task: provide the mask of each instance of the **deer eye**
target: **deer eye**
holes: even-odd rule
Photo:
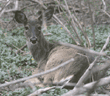
[[[38,28],[39,32],[41,30],[41,26],[39,26]]]
[[[29,26],[25,26],[25,29],[28,30],[29,28]]]

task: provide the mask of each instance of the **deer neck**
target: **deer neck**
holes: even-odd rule
[[[55,46],[55,45],[49,42],[44,38],[43,34],[41,34],[38,39],[38,43],[37,44],[33,44],[29,41],[27,41],[27,45],[34,59],[38,62],[40,62],[42,60],[47,58],[49,54],[49,53]]]

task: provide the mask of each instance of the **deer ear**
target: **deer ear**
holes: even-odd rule
[[[46,10],[43,11],[46,13],[44,13],[46,20],[50,20],[52,18],[54,11],[54,7],[53,6],[49,6]],[[40,15],[38,19],[42,21],[42,11],[39,11],[38,14]]]
[[[54,11],[54,7],[53,6],[49,6],[45,11],[45,14],[46,20],[50,20],[52,18]]]
[[[14,19],[19,23],[21,23],[25,25],[26,23],[27,25],[27,18],[25,14],[23,12],[19,11],[15,11],[14,13],[15,13]]]

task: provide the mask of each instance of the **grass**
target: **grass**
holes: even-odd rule
[[[16,51],[19,49],[16,49],[22,47],[26,42],[26,40],[23,33],[24,29],[25,28],[21,27],[16,29],[15,29],[11,32],[6,32],[1,29],[0,30],[0,65],[0,83],[4,83],[7,82],[21,78],[28,76],[30,76],[32,72],[28,70],[30,70],[30,68],[33,68],[37,66],[37,62],[33,60],[32,61],[32,56],[30,54],[24,55],[20,54],[22,53],[16,54]],[[50,41],[54,40],[59,41],[71,43],[75,43],[72,40],[65,31],[60,25],[51,25],[53,26],[49,26],[47,32],[52,34],[51,36],[47,36],[46,39],[48,39]],[[95,30],[96,38],[96,51],[100,51],[106,40],[106,39],[108,36],[110,28],[109,26],[96,26]],[[32,92],[30,89],[31,88],[21,88],[20,90],[10,91],[4,91],[0,94],[2,94],[2,96],[26,96]],[[52,95],[60,96],[60,95],[65,93],[69,90],[65,89],[53,89],[51,90],[46,93],[44,93],[40,96],[54,96]],[[91,42],[92,43],[93,43],[92,32],[90,28],[88,28],[87,27],[86,32],[88,35]],[[79,29],[78,31],[80,36],[82,36],[84,44],[86,44],[85,41],[85,39]],[[106,53],[110,54],[109,49],[109,47],[107,47]],[[26,48],[25,47],[24,51],[28,52],[30,51]],[[17,48],[14,47],[12,45],[16,46]],[[109,45],[110,47],[110,44]]]

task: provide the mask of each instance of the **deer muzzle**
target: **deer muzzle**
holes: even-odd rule
[[[37,37],[32,37],[31,36],[30,41],[32,44],[36,44],[38,40]]]

